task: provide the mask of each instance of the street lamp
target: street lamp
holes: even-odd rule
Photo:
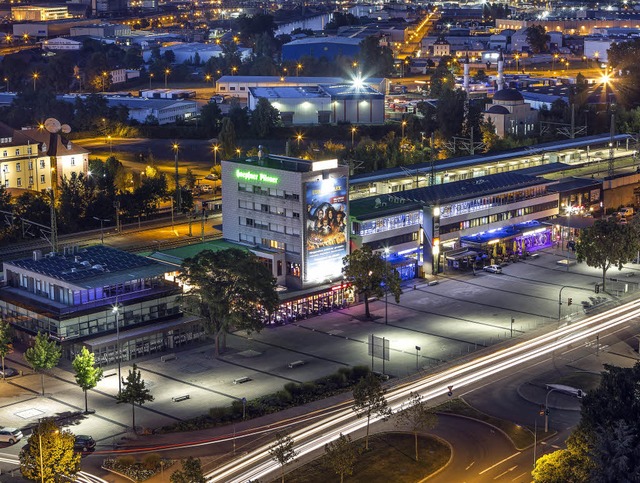
[[[164,72],[165,74],[165,81],[164,85],[165,89],[167,88],[168,76],[170,73],[170,69],[166,68]]]
[[[94,216],[93,219],[98,221],[100,222],[101,238],[101,244],[104,245],[104,239],[103,224],[104,222],[108,222],[111,220],[109,219],[105,219],[97,217]]]
[[[8,77],[4,77],[4,81],[6,84],[6,92],[9,92],[9,81]]]
[[[102,92],[106,92],[106,87],[105,89],[107,74],[108,76],[107,72],[102,72],[101,79],[102,77]]]
[[[149,88],[151,91],[151,86],[152,80],[154,77],[154,73],[150,73],[149,76]]]
[[[213,145],[214,157],[214,166],[217,166],[217,153],[219,149],[219,145]]]
[[[43,453],[42,438],[41,429],[42,431],[42,427],[41,425],[38,429],[39,450],[40,456],[40,469],[41,483],[44,483],[44,474]],[[59,430],[56,430],[51,433],[53,435],[58,434]]]
[[[351,129],[352,139],[352,149],[354,146],[354,142],[356,130],[357,130],[356,127],[352,127]]]
[[[299,76],[299,72],[302,68],[302,64],[298,63],[296,67],[296,76]]]
[[[555,63],[558,58],[558,55],[559,54],[555,53],[552,58],[552,69],[554,72],[555,68]]]
[[[116,305],[112,308],[112,312],[115,314],[116,332],[116,350],[117,354],[118,374],[118,383],[119,393],[121,393],[121,354],[119,338],[119,307],[118,302],[116,297]]]
[[[39,73],[38,72],[34,72],[32,75],[33,81],[33,87],[35,93],[36,87],[36,82],[39,77]]]
[[[519,72],[519,63],[520,55],[515,53],[514,58],[516,61],[516,72]]]
[[[179,147],[177,143],[174,143],[172,147],[175,152],[174,162],[175,172],[175,179],[176,201],[176,209],[179,210],[181,209],[181,191],[179,183],[178,159]]]
[[[419,353],[421,349],[421,347],[416,345],[415,347],[416,351],[416,371],[419,371]]]
[[[405,120],[403,120],[401,124],[402,130],[402,139],[404,139],[405,135],[405,128],[407,124],[407,121]]]
[[[239,148],[237,148],[236,151],[237,157],[239,158],[241,153],[241,149]]]
[[[107,137],[108,139],[110,151],[110,154],[112,154],[112,139],[111,135],[108,135]]]
[[[234,77],[238,69],[236,66],[232,66],[231,71],[232,69],[232,75],[234,75]]]
[[[298,150],[300,147],[300,143],[303,137],[301,133],[299,133],[296,135]]]
[[[388,261],[389,251],[388,247],[384,249],[385,257],[385,325],[388,325],[388,286],[389,270]]]

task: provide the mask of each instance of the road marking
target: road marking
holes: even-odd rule
[[[493,478],[495,480],[501,477],[514,470],[519,466],[517,465],[515,465],[502,473]]]
[[[530,473],[526,472],[523,472],[523,473],[519,475],[512,480],[510,481],[514,481],[514,482],[519,479],[527,475],[528,474]]]
[[[496,463],[490,467],[480,472],[479,475],[481,475],[507,461],[521,454],[521,452],[516,452],[510,456]]]
[[[475,463],[475,461],[472,462],[464,469],[468,471]]]
[[[561,355],[563,355],[581,348],[588,347],[586,344],[588,343],[588,342],[583,345],[578,345],[578,346],[561,353]],[[625,330],[631,327],[632,326],[626,326],[607,334],[608,335],[602,337],[608,337],[617,333],[618,332]]]

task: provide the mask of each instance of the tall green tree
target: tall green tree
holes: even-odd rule
[[[13,333],[11,325],[0,318],[0,357],[2,368],[2,379],[5,380],[5,359],[7,355],[13,352]]]
[[[84,345],[81,352],[75,356],[72,365],[75,371],[75,378],[78,385],[80,386],[84,393],[85,405],[85,414],[88,414],[88,398],[87,396],[88,390],[93,389],[102,378],[103,376],[103,370],[100,368],[95,366],[95,355],[86,348]]]
[[[397,423],[403,427],[407,427],[414,433],[415,447],[415,460],[419,462],[418,439],[418,432],[433,429],[436,425],[438,421],[437,416],[418,392],[411,392],[406,405],[403,405],[402,409],[396,413]]]
[[[369,437],[370,421],[372,416],[376,416],[385,421],[391,416],[392,412],[387,403],[385,396],[385,392],[379,379],[374,373],[369,373],[366,377],[362,378],[354,388],[353,393],[354,403],[352,408],[358,418],[366,416],[367,420],[365,443],[365,450],[369,450]]]
[[[533,25],[527,28],[526,33],[526,38],[528,43],[531,48],[532,52],[536,54],[543,53],[548,51],[548,43],[550,42],[551,38],[546,32],[545,26],[539,24],[537,25]]]
[[[220,153],[221,159],[232,159],[236,154],[237,142],[235,128],[232,120],[228,117],[223,117],[221,127],[218,137],[218,140],[220,148]]]
[[[75,436],[68,430],[63,430],[52,420],[47,419],[42,421],[34,428],[26,446],[20,451],[20,469],[23,477],[29,480],[38,482],[42,481],[50,483],[61,481],[74,481],[76,474],[80,471],[81,455],[74,451]]]
[[[28,364],[32,367],[34,371],[39,372],[41,376],[42,395],[45,395],[44,378],[44,371],[55,367],[59,362],[61,355],[61,346],[54,341],[49,339],[49,335],[38,331],[33,346],[25,350],[24,357]]]
[[[336,474],[340,476],[340,482],[344,483],[344,477],[352,475],[359,452],[355,445],[353,444],[349,435],[344,436],[341,432],[339,438],[329,443],[325,444],[325,454],[324,458],[329,466],[333,469]]]
[[[401,293],[400,280],[397,271],[389,266],[379,253],[373,251],[369,245],[364,245],[363,247],[355,251],[343,258],[343,273],[347,281],[351,283],[356,289],[359,294],[363,295],[365,306],[365,317],[371,318],[369,306],[369,298],[373,296],[378,297],[385,295],[385,289],[394,296],[397,304],[399,302]]]
[[[368,36],[361,41],[359,59],[361,66],[362,77],[374,77],[378,76],[385,77],[392,73],[394,67],[393,52],[389,47],[380,45],[380,38],[375,36]]]
[[[267,98],[260,98],[251,114],[251,124],[256,134],[260,138],[266,138],[279,123],[280,119],[280,114],[278,110],[272,106]]]
[[[579,262],[586,261],[587,265],[602,269],[602,280],[603,290],[606,290],[606,273],[614,265],[621,271],[624,265],[635,257],[640,247],[636,230],[631,224],[622,225],[613,220],[596,220],[593,226],[583,229],[576,245],[576,255]]]
[[[187,459],[182,461],[182,465],[181,470],[177,470],[171,475],[170,480],[171,483],[206,483],[206,479],[204,476],[200,459],[192,457],[188,457]]]
[[[122,389],[117,395],[117,399],[118,403],[122,403],[131,404],[132,410],[132,425],[134,432],[136,432],[135,415],[135,406],[137,405],[141,406],[154,400],[154,398],[141,376],[141,372],[137,369],[137,365],[134,364],[127,377],[122,379]]]
[[[237,249],[229,249],[216,252],[206,250],[184,261],[181,280],[193,288],[184,297],[185,307],[204,319],[206,330],[215,337],[216,358],[221,353],[221,337],[232,327],[249,332],[261,330],[265,313],[270,314],[278,305],[275,280],[270,270],[257,259],[252,253]]]
[[[281,482],[284,483],[285,479],[285,467],[296,459],[298,453],[296,452],[293,438],[289,435],[282,433],[277,433],[275,442],[269,447],[269,453],[273,460],[279,464],[281,468]]]

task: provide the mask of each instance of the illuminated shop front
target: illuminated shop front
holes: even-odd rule
[[[325,286],[310,290],[300,291],[288,294],[281,294],[281,302],[278,308],[266,321],[271,324],[282,324],[304,319],[346,307],[355,302],[355,293],[353,287],[345,283],[340,284]]]

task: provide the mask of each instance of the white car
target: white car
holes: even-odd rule
[[[502,270],[501,266],[497,265],[489,265],[484,267],[483,266],[483,270],[491,273],[501,274],[502,272]]]
[[[1,429],[0,430],[0,442],[6,442],[10,444],[13,444],[19,441],[23,438],[23,433],[19,429],[15,428],[6,427]]]

